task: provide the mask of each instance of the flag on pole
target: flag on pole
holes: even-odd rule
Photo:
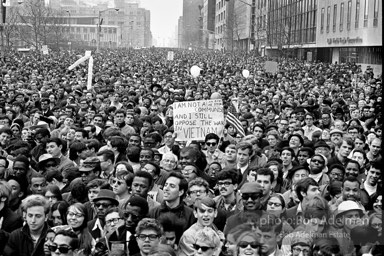
[[[228,123],[233,126],[242,137],[245,137],[245,132],[242,125],[240,121],[237,117],[235,105],[234,107],[233,102],[231,102],[230,106],[228,109],[228,111],[226,119],[227,123]]]

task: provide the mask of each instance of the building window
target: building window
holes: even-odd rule
[[[90,28],[90,33],[95,33],[95,28]]]
[[[336,32],[336,28],[337,14],[337,4],[334,5],[333,20],[333,32]]]
[[[364,27],[367,27],[368,25],[368,8],[369,0],[365,0],[364,13]]]
[[[343,27],[344,15],[344,3],[341,3],[340,10],[340,31],[343,31]]]
[[[378,18],[379,4],[379,0],[374,0],[374,13],[373,26],[376,27],[378,26]]]
[[[359,21],[360,5],[360,0],[356,0],[356,6],[355,21],[355,28],[358,28],[359,26]]]
[[[323,33],[324,29],[324,18],[325,8],[322,8],[321,11],[321,19],[320,32]]]
[[[351,25],[351,13],[352,5],[352,1],[348,1],[348,5],[347,16],[347,29],[349,32]]]
[[[326,32],[329,33],[330,25],[330,18],[331,8],[329,5],[327,8],[327,19]]]

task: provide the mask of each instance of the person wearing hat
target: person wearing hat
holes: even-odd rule
[[[288,138],[289,147],[292,148],[295,154],[295,156],[297,156],[299,149],[303,146],[304,142],[304,140],[301,135],[297,133],[292,133]]]
[[[99,158],[97,157],[87,157],[80,166],[79,169],[80,174],[81,172],[82,181],[86,183],[86,184],[90,182],[90,181],[99,177],[101,172],[101,163]]]
[[[241,196],[241,201],[243,205],[243,210],[241,210],[237,213],[233,215],[228,218],[224,229],[224,233],[227,234],[233,228],[238,225],[251,221],[258,219],[261,215],[262,211],[262,207],[261,200],[263,196],[263,192],[262,188],[260,184],[256,182],[247,182],[243,184],[240,190]]]
[[[310,233],[303,231],[296,231],[289,234],[283,239],[282,252],[284,252],[284,255],[299,256],[301,256],[310,255],[313,239],[312,235]]]
[[[328,162],[331,158],[332,157],[331,146],[323,140],[318,140],[314,145],[314,153],[317,154],[321,154],[327,158],[327,160]]]
[[[93,199],[93,202],[95,206],[97,214],[97,218],[96,218],[92,220],[87,223],[88,229],[92,236],[95,240],[98,239],[102,238],[104,226],[105,224],[105,216],[108,210],[114,207],[117,207],[119,204],[118,200],[115,198],[115,194],[111,190],[107,189],[100,189],[100,191],[97,197]]]
[[[290,205],[291,206],[296,206],[299,202],[298,198],[295,191],[296,185],[300,180],[307,178],[310,172],[309,167],[307,166],[298,165],[289,170],[286,178],[289,182],[288,189],[283,193],[283,197],[287,206],[288,209]]]
[[[54,157],[51,154],[47,153],[46,154],[42,154],[39,158],[39,160],[37,166],[38,169],[37,170],[39,173],[44,174],[52,170],[56,170],[60,163],[60,158]]]
[[[337,208],[336,212],[334,214],[335,226],[330,229],[330,235],[334,237],[338,240],[340,247],[341,247],[342,255],[352,255],[354,249],[354,245],[351,239],[351,230],[356,227],[364,225],[364,221],[365,211],[363,207],[355,201],[347,200],[340,203]]]
[[[340,130],[335,128],[330,131],[330,141],[334,143],[335,145],[339,145],[339,143],[340,143],[343,136],[344,132]]]

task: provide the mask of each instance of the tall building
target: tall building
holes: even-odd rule
[[[267,39],[267,43],[266,50],[268,55],[273,56],[279,56],[284,55],[287,57],[296,57],[300,59],[306,59],[307,55],[313,55],[316,44],[316,31],[317,0],[294,0],[290,1],[280,0],[268,1],[268,14],[266,27]],[[309,52],[312,54],[307,54]]]
[[[216,0],[204,0],[203,7],[201,12],[202,18],[202,42],[203,48],[208,49],[214,49],[215,41],[215,14]]]
[[[177,34],[177,48],[183,48],[183,18],[181,15],[178,20],[178,24],[177,29],[178,29]]]
[[[215,17],[215,33],[216,31],[215,38],[215,49],[222,50],[234,50],[234,41],[233,37],[234,33],[233,21],[234,9],[234,0],[229,1],[223,0],[216,0]]]
[[[364,71],[368,65],[374,69],[374,74],[380,74],[382,70],[382,0],[350,0],[341,2],[336,0],[328,0],[326,1],[319,1],[318,6],[316,48],[317,46],[317,59],[323,61],[335,63],[354,62],[361,66]]]
[[[203,0],[183,0],[183,14],[182,39],[181,48],[194,48],[194,49],[202,47],[202,21],[201,10],[203,6]]]

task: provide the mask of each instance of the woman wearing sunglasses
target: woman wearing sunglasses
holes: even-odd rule
[[[260,245],[258,241],[258,237],[253,229],[247,229],[249,230],[244,230],[239,236],[237,239],[236,243],[237,253],[238,256],[259,256]]]
[[[193,245],[194,253],[194,255],[205,256],[218,256],[221,250],[220,249],[222,244],[219,237],[215,231],[211,228],[206,227],[202,229],[201,229],[196,232],[195,241]]]

